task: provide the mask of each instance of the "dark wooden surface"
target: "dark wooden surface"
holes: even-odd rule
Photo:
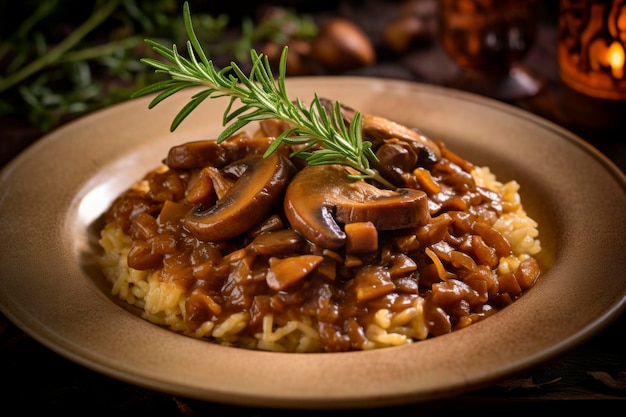
[[[107,377],[76,364],[54,353],[25,334],[5,317],[0,315],[0,411],[1,415],[22,415],[41,412],[69,415],[120,414],[179,416],[265,416],[277,414],[279,410],[243,407],[199,401],[150,390]],[[527,415],[533,412],[568,412],[589,410],[601,415],[609,414],[609,408],[616,406],[617,414],[626,403],[612,404],[626,399],[626,315],[622,315],[587,341],[545,363],[482,389],[442,401],[411,404],[370,411],[370,413],[411,415],[490,414]],[[580,136],[611,159],[622,171],[626,172],[626,114],[623,107],[594,103],[577,96],[560,83],[556,58],[556,34],[554,9],[549,9],[543,16],[538,38],[525,63],[545,80],[545,88],[538,96],[509,103],[553,121]],[[374,66],[351,71],[351,74],[403,79],[446,86],[458,70],[435,41],[416,47],[402,55],[380,53]],[[394,9],[385,2],[367,1],[360,7],[351,6],[341,7],[332,12],[357,19],[376,43],[379,39],[383,23],[394,15]],[[2,165],[39,138],[24,120],[11,120],[1,126],[0,156]],[[300,409],[297,414],[314,414]],[[292,414],[290,410],[279,411]]]

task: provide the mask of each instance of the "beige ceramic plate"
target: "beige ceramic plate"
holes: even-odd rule
[[[288,82],[289,95],[309,100],[314,91],[369,113],[381,115],[421,129],[476,164],[489,165],[501,181],[518,179],[527,212],[539,222],[543,251],[541,261],[544,272],[536,286],[514,304],[489,319],[454,333],[411,345],[364,352],[313,354],[286,354],[234,349],[186,337],[146,322],[113,302],[93,261],[98,221],[113,198],[158,164],[172,145],[196,139],[215,138],[220,130],[224,100],[207,101],[172,134],[168,125],[187,98],[176,95],[150,111],[144,98],[104,110],[70,124],[45,137],[8,165],[0,177],[0,310],[27,333],[61,355],[104,374],[142,386],[183,396],[228,403],[260,406],[314,408],[383,406],[445,397],[473,390],[556,356],[596,333],[624,310],[626,289],[626,178],[614,165],[583,141],[555,125],[517,109],[465,93],[406,82],[363,78],[302,78]]]

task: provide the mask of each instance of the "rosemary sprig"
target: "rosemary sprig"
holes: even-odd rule
[[[250,52],[252,67],[247,76],[235,62],[219,70],[215,68],[212,61],[208,59],[194,32],[188,3],[184,2],[183,13],[184,23],[189,39],[187,43],[188,58],[180,56],[175,45],[170,49],[149,39],[145,40],[158,54],[167,59],[168,63],[145,57],[142,62],[155,68],[156,72],[169,75],[170,79],[154,83],[139,90],[130,97],[137,97],[160,92],[148,106],[152,108],[167,98],[188,87],[205,87],[199,92],[194,94],[191,99],[176,115],[171,126],[171,132],[200,104],[207,98],[229,97],[230,101],[223,115],[224,129],[216,141],[221,142],[251,122],[269,119],[279,119],[288,123],[292,127],[280,135],[267,150],[266,156],[275,151],[282,142],[299,146],[292,156],[302,157],[311,165],[342,164],[359,171],[350,178],[359,179],[372,179],[389,188],[395,188],[370,166],[370,160],[377,160],[370,143],[361,139],[361,116],[358,111],[348,127],[344,122],[339,101],[334,101],[329,115],[316,93],[308,108],[299,98],[292,102],[285,89],[287,46],[283,49],[280,61],[278,79],[274,78],[268,57],[257,53],[253,48]]]

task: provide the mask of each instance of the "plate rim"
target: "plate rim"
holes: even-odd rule
[[[301,408],[301,403],[308,408],[338,408],[375,405],[389,405],[441,398],[479,388],[491,383],[496,379],[552,358],[598,333],[626,310],[626,294],[620,302],[614,304],[577,333],[546,350],[537,353],[535,358],[527,358],[523,363],[511,364],[495,373],[474,378],[472,387],[468,388],[461,380],[457,385],[450,385],[445,392],[434,389],[421,395],[382,396],[378,398],[363,399],[358,396],[350,399],[334,398],[322,402],[309,398],[285,398],[278,394],[276,398],[257,398],[252,394],[238,393],[233,397],[220,400],[227,403]],[[617,166],[598,150],[582,138],[554,123],[517,107],[478,95],[444,87],[404,80],[384,79],[373,77],[330,77],[296,77],[288,80],[288,87],[299,84],[337,82],[359,85],[373,83],[379,83],[425,91],[431,94],[440,94],[457,100],[474,102],[480,106],[510,114],[516,118],[522,118],[552,132],[561,139],[578,147],[600,164],[621,186],[622,190],[626,190],[626,176]],[[112,368],[80,351],[79,346],[73,351],[60,345],[53,335],[44,335],[25,320],[23,314],[27,314],[26,309],[22,314],[7,306],[2,297],[4,292],[0,289],[0,311],[27,334],[56,353],[95,371],[137,385],[199,399],[206,399],[206,393],[203,389],[196,390],[191,386],[183,387],[169,382],[152,380],[148,377],[129,375],[121,369]],[[117,104],[87,115],[60,127],[45,135],[6,164],[0,172],[0,191],[4,191],[5,195],[0,195],[0,209],[8,192],[4,187],[6,183],[28,159],[34,156],[53,141],[62,140],[63,133],[83,125],[88,125],[99,118],[107,118],[114,114],[145,105],[150,98],[142,98]],[[219,401],[216,397],[207,399]],[[336,355],[325,353],[321,355]],[[306,354],[316,356],[320,354]]]

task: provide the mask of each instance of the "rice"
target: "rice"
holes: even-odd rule
[[[204,339],[228,346],[282,352],[318,352],[323,350],[318,320],[314,315],[288,320],[283,317],[279,320],[272,314],[264,315],[259,331],[252,334],[245,331],[252,319],[248,311],[235,312],[219,323],[209,319],[192,329],[187,326],[186,320],[188,312],[185,306],[190,296],[183,287],[170,280],[163,279],[159,270],[137,270],[128,266],[127,258],[132,246],[132,239],[114,222],[108,222],[101,232],[100,244],[103,250],[99,260],[104,276],[111,286],[111,294],[123,301],[140,309],[144,319],[191,337]],[[511,277],[524,260],[539,253],[541,248],[537,223],[524,212],[519,193],[519,184],[515,181],[500,183],[488,167],[475,167],[470,173],[477,185],[499,193],[502,197],[503,212],[492,226],[511,244],[512,253],[508,256],[500,258],[495,269],[499,277]],[[373,319],[366,327],[359,348],[363,350],[402,345],[424,340],[430,336],[428,322],[434,318],[425,315],[425,298],[417,295],[410,304],[394,312],[384,307],[372,312]],[[208,294],[195,294],[194,301],[202,304],[207,311],[219,311],[222,307]],[[439,261],[444,284],[448,277],[442,262],[434,249],[428,253],[434,261]],[[471,315],[456,322],[456,328],[465,327],[473,322]],[[236,256],[243,257],[243,253],[231,254],[234,263],[246,264]],[[353,257],[345,261],[348,266],[351,262],[360,263]],[[249,268],[243,270],[242,275],[249,273]],[[142,189],[141,183],[136,187]]]

